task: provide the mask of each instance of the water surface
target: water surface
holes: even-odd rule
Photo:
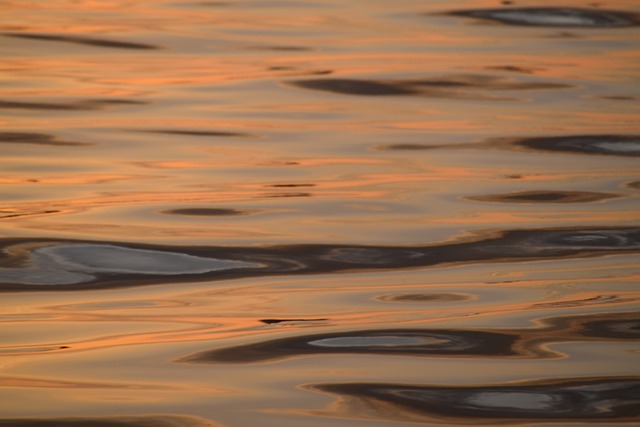
[[[638,367],[640,244],[638,157],[640,153],[638,54],[640,6],[628,0],[594,3],[467,0],[336,1],[50,0],[2,3],[0,86],[0,295],[0,426],[39,427],[369,426],[524,425],[545,427],[630,425],[640,421],[640,387]]]

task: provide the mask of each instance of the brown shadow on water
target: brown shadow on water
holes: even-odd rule
[[[173,135],[187,136],[202,137],[256,137],[252,134],[238,132],[199,130],[189,130],[167,129],[156,129],[154,130],[141,130],[138,132],[155,133]]]
[[[10,209],[0,209],[0,220],[19,218],[40,216],[44,215],[48,215],[58,213],[62,212],[58,210],[53,210],[31,211],[27,212]]]
[[[582,135],[525,137],[520,138],[516,137],[492,138],[475,144],[455,143],[451,144],[401,143],[388,144],[375,147],[376,150],[385,151],[424,151],[436,149],[450,149],[454,150],[465,149],[482,149],[493,148],[515,150],[537,151],[561,153],[635,157],[640,156],[640,135],[626,134],[588,134]]]
[[[569,7],[509,7],[505,8],[494,8],[463,10],[448,12],[444,15],[456,16],[476,19],[482,22],[496,23],[517,26],[552,27],[593,28],[616,28],[631,27],[640,25],[640,16],[636,13],[624,11],[589,8]]]
[[[160,211],[160,213],[170,215],[199,216],[211,217],[226,216],[235,216],[248,215],[253,214],[259,212],[255,210],[242,210],[226,208],[185,208],[183,209],[174,209],[170,210]]]
[[[77,417],[55,418],[18,418],[4,419],[0,418],[0,427],[178,427],[217,427],[220,425],[213,422],[199,417],[180,415],[141,415],[139,416],[117,416],[95,417]]]
[[[0,291],[31,290],[74,290],[105,287],[121,287],[147,284],[204,280],[208,281],[247,277],[425,267],[446,264],[468,264],[492,262],[517,262],[565,258],[579,258],[640,252],[640,227],[601,228],[589,227],[511,230],[485,234],[464,240],[437,244],[406,246],[374,246],[339,244],[310,244],[257,247],[165,246],[110,242],[36,238],[9,238],[0,240]]]
[[[97,100],[83,100],[72,102],[55,103],[51,102],[30,102],[14,101],[0,100],[0,109],[42,110],[65,111],[92,111],[105,109],[113,106],[128,105],[147,105],[147,102],[135,100],[117,99],[99,99]]]
[[[403,421],[440,422],[448,424],[481,425],[502,425],[529,424],[533,422],[571,422],[600,423],[604,421],[619,422],[637,421],[640,416],[640,378],[633,376],[614,377],[561,378],[521,381],[495,385],[459,386],[419,385],[384,383],[352,383],[322,384],[307,386],[311,390],[325,392],[337,397],[339,401],[328,411],[314,411],[315,414],[353,418],[370,418]]]
[[[640,190],[640,181],[632,181],[634,182],[629,182],[625,185],[629,188],[636,189]]]
[[[398,80],[390,79],[357,79],[335,78],[299,80],[287,82],[290,86],[346,95],[375,96],[412,96],[434,98],[477,100],[514,101],[519,99],[517,98],[495,96],[489,93],[495,91],[522,91],[568,89],[574,87],[568,84],[542,81],[530,81],[501,76],[485,75],[452,75],[415,79]]]
[[[29,144],[55,146],[85,146],[96,145],[91,143],[66,141],[57,139],[54,135],[38,133],[22,132],[0,132],[0,144]]]
[[[3,33],[2,35],[6,37],[19,38],[33,40],[44,41],[63,42],[84,45],[108,48],[110,48],[144,50],[151,50],[160,49],[160,46],[138,43],[117,41],[70,35],[43,34],[25,33]]]
[[[621,194],[595,192],[575,191],[524,191],[502,194],[485,195],[464,197],[468,200],[488,202],[508,203],[585,203],[596,202],[621,197]]]
[[[440,303],[445,302],[452,302],[465,301],[473,299],[473,296],[465,294],[455,293],[404,293],[400,294],[390,294],[377,297],[376,300],[388,302],[420,303],[425,302],[436,302]]]
[[[570,342],[634,341],[640,338],[640,313],[631,312],[546,318],[538,321],[540,326],[534,328],[510,329],[392,329],[365,330],[297,336],[202,352],[182,358],[178,362],[193,363],[251,363],[325,354],[355,354],[427,357],[468,358],[552,359],[566,357],[563,353],[549,349],[548,345],[553,343]]]

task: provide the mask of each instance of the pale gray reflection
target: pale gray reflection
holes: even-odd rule
[[[466,10],[450,12],[451,15],[468,17],[497,22],[509,25],[551,27],[611,28],[636,26],[640,23],[640,19],[637,14],[631,12],[589,8],[565,7],[510,7],[501,8]]]
[[[32,266],[25,268],[10,268],[0,269],[0,282],[31,285],[53,285],[76,284],[90,281],[96,278],[95,273],[106,273],[162,275],[202,274],[209,272],[237,268],[258,267],[262,264],[241,261],[207,258],[186,254],[170,252],[131,248],[107,244],[76,243],[47,246],[34,249],[31,255]]]

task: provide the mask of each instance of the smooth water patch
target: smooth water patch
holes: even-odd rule
[[[308,344],[314,346],[334,348],[372,347],[389,346],[400,346],[421,345],[425,345],[425,339],[415,337],[397,336],[352,336],[344,337],[328,338],[317,340],[309,341]]]
[[[97,417],[77,417],[55,418],[0,418],[0,427],[179,427],[219,427],[219,424],[203,418],[193,416],[179,415],[129,415]]]
[[[636,26],[640,24],[640,17],[632,12],[568,7],[508,7],[506,8],[499,8],[453,11],[448,13],[449,15],[476,18],[511,25],[550,27],[606,28],[612,28]]]
[[[437,420],[465,424],[494,422],[498,424],[518,424],[524,422],[579,422],[595,422],[605,420],[617,422],[637,421],[640,414],[640,377],[589,377],[564,379],[524,381],[513,384],[462,387],[450,386],[368,383],[320,384],[309,388],[342,397],[349,397],[346,403],[353,406],[356,413],[363,415],[362,408],[368,408],[384,418],[398,420],[410,416],[412,421],[430,421]]]
[[[259,264],[238,261],[204,258],[186,254],[129,248],[119,246],[103,244],[62,244],[36,249],[33,254],[36,264],[45,268],[59,267],[74,272],[99,273],[125,273],[162,275],[201,274],[207,272],[235,268],[255,267]]]
[[[101,274],[126,274],[159,276],[196,275],[229,269],[261,267],[261,264],[241,261],[201,257],[182,253],[133,248],[108,244],[80,243],[68,243],[39,247],[31,251],[29,266],[24,268],[0,268],[0,282],[21,285],[67,285],[92,282]]]
[[[640,135],[627,135],[603,134],[601,135],[580,135],[525,138],[514,140],[514,144],[531,149],[561,152],[572,152],[588,154],[613,155],[624,156],[640,156]]]
[[[23,144],[48,145],[51,146],[86,146],[93,145],[95,144],[84,142],[79,142],[60,140],[56,136],[47,134],[26,132],[0,132],[0,143]]]
[[[497,96],[488,93],[495,91],[522,91],[567,89],[573,86],[564,83],[530,79],[526,80],[487,74],[467,75],[455,75],[399,80],[395,79],[364,79],[324,78],[301,80],[288,82],[289,85],[299,88],[317,90],[346,95],[373,96],[414,96],[432,98],[479,100],[512,101],[517,98]]]
[[[541,136],[518,138],[503,137],[490,139],[476,143],[451,143],[447,144],[429,143],[394,143],[375,146],[374,149],[381,151],[422,151],[438,149],[457,150],[469,149],[474,150],[491,148],[510,149],[523,149],[540,151],[598,155],[625,156],[635,157],[640,155],[640,136],[633,134],[587,134],[583,135]]]
[[[207,217],[230,216],[248,215],[258,212],[254,210],[243,210],[228,208],[182,208],[180,209],[173,209],[161,211],[159,213],[170,215],[181,215],[190,216]]]
[[[159,47],[151,45],[139,43],[119,41],[88,37],[62,34],[48,34],[20,33],[17,32],[13,33],[3,33],[2,35],[8,37],[21,38],[30,40],[43,41],[64,42],[97,47],[128,49],[141,49],[145,50],[154,49],[159,49]]]
[[[468,238],[457,242],[400,247],[311,244],[262,247],[185,247],[163,246],[139,248],[109,243],[81,242],[56,243],[27,239],[5,239],[3,268],[0,268],[0,281],[3,289],[24,290],[26,285],[54,284],[69,285],[91,282],[92,286],[130,286],[153,283],[164,283],[169,276],[174,281],[197,280],[217,280],[230,278],[280,274],[305,274],[313,272],[325,273],[349,270],[424,267],[453,263],[510,262],[533,260],[599,256],[640,252],[640,228],[598,228],[584,227],[501,231],[478,236],[475,241]],[[29,253],[19,247],[21,243],[38,246]],[[78,289],[60,286],[54,289]],[[29,258],[33,263],[25,265]]]
[[[551,359],[567,357],[562,353],[549,349],[549,344],[581,341],[614,342],[633,340],[640,337],[640,313],[631,312],[593,315],[557,317],[538,319],[539,326],[534,328],[470,329],[386,329],[301,335],[197,353],[178,360],[189,363],[250,363],[324,354],[388,355],[420,357],[478,357],[506,359]]]
[[[436,293],[428,293],[412,293],[390,294],[382,295],[375,298],[377,300],[387,302],[416,303],[443,303],[465,301],[475,299],[472,295],[457,293],[446,293],[442,292]]]
[[[527,203],[531,204],[536,203],[586,203],[602,201],[623,196],[621,194],[578,191],[550,191],[539,190],[535,191],[525,191],[502,194],[497,194],[473,196],[464,197],[464,199],[476,201],[504,203]]]

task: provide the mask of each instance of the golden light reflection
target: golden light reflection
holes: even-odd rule
[[[576,19],[551,1],[502,4],[494,0],[369,2],[307,1],[50,0],[2,2],[1,125],[0,221],[6,238],[34,238],[35,243],[14,246],[0,256],[2,272],[26,261],[33,248],[52,238],[167,245],[266,248],[289,244],[407,247],[411,244],[472,241],[481,233],[585,226],[633,227],[637,220],[637,166],[637,27],[611,28],[508,25],[445,15],[457,9],[551,7],[551,19]],[[461,386],[584,376],[627,375],[635,356],[631,336],[637,332],[638,291],[634,233],[628,232],[621,253],[595,258],[527,257],[507,263],[490,259],[413,268],[325,273],[321,262],[312,273],[201,282],[162,283],[150,286],[113,288],[53,291],[45,285],[24,293],[5,292],[0,300],[3,423],[9,418],[33,418],[36,426],[73,421],[138,426],[213,425],[218,416],[224,425],[282,425],[359,424],[363,416],[380,422],[425,421],[394,406],[346,406],[346,398],[322,412],[328,397],[304,388],[321,381],[424,383]],[[390,328],[485,331],[517,335],[511,356],[396,357],[362,353],[354,357],[294,357],[274,363],[219,366],[175,363],[193,353],[285,338]],[[614,156],[582,150],[564,153],[513,146],[517,138],[586,135],[609,150],[606,135],[625,135]],[[640,12],[634,1],[616,0],[601,5],[565,0],[561,8]],[[610,199],[576,203],[548,203],[562,191],[611,195]],[[543,194],[528,203],[483,202],[475,196]],[[590,244],[619,248],[616,234],[595,236]],[[537,394],[526,404],[541,407],[554,395]],[[308,81],[322,81],[319,91],[304,86]],[[352,257],[374,256],[354,250]]]

